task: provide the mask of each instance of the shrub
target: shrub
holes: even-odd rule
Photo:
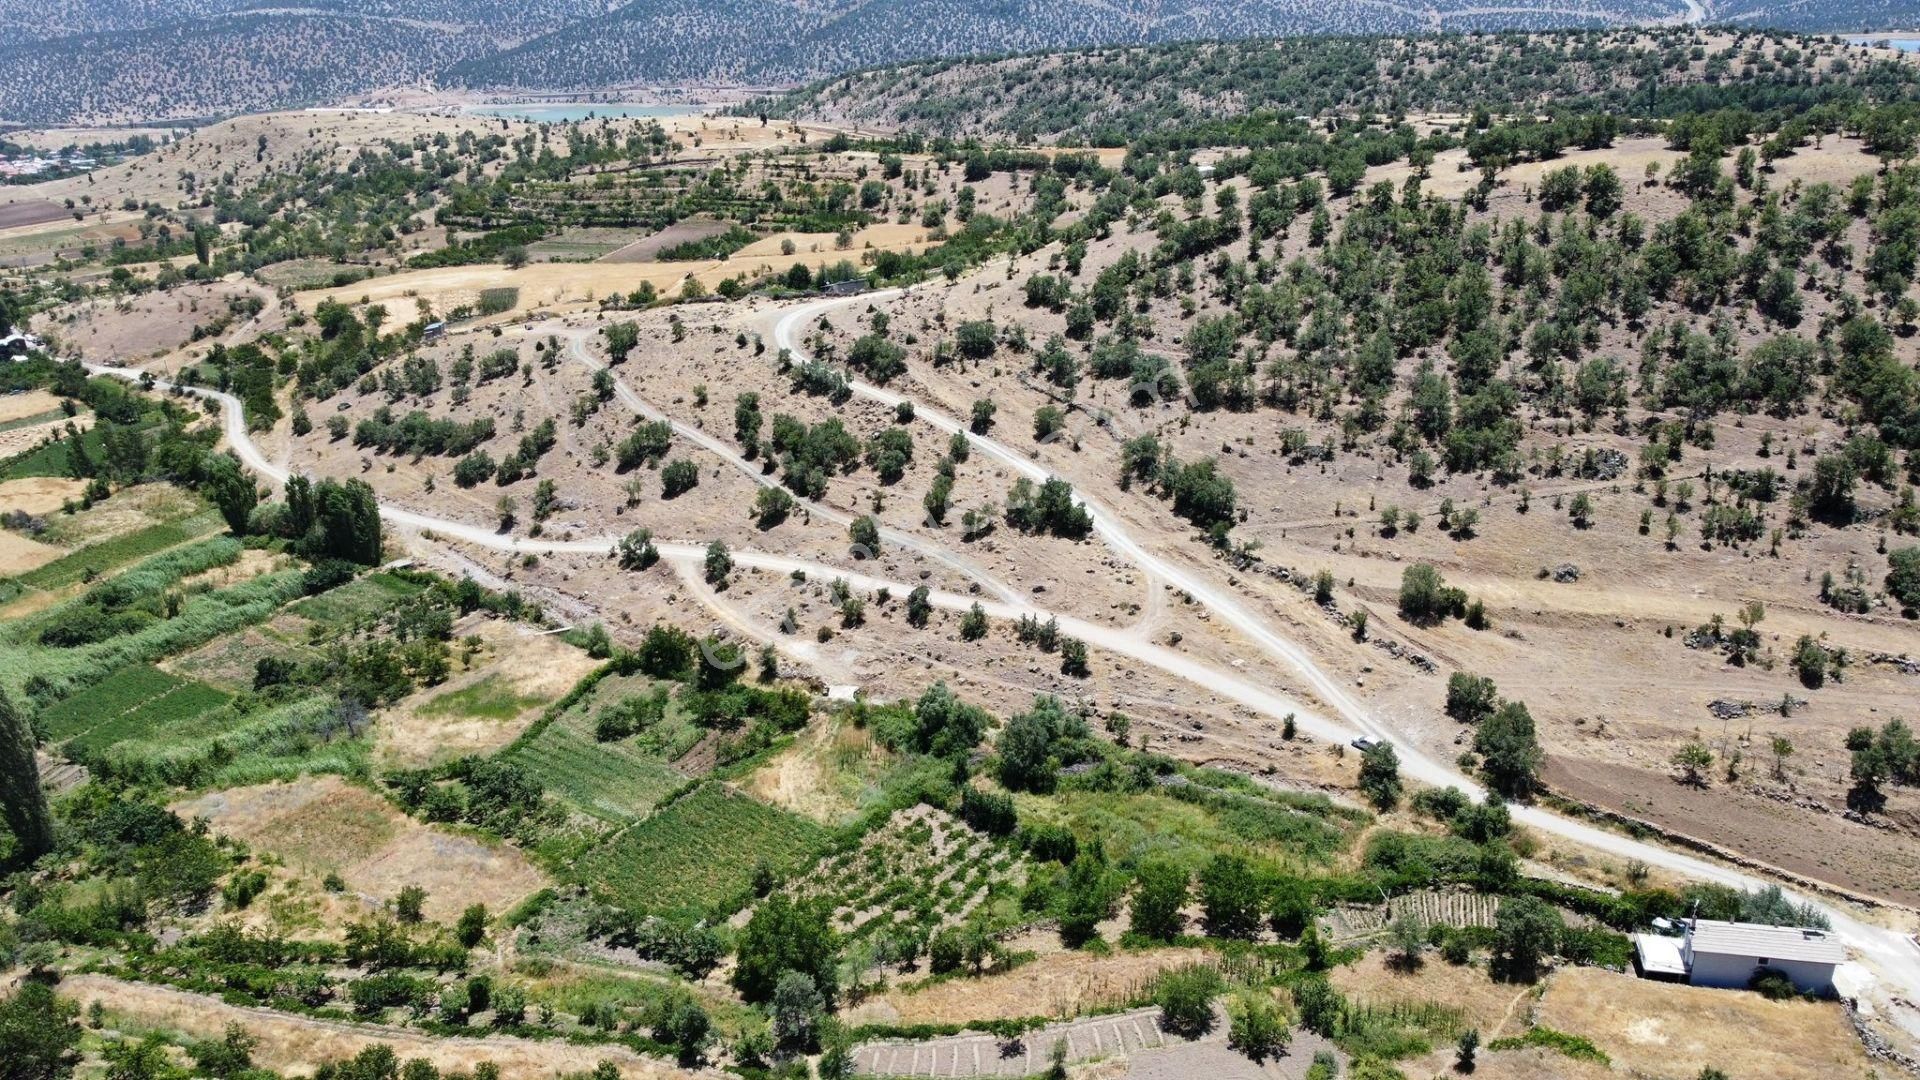
[[[1212,1002],[1223,988],[1223,982],[1218,972],[1210,966],[1196,964],[1164,971],[1155,982],[1154,1002],[1161,1010],[1161,1024],[1165,1029],[1190,1038],[1195,1038],[1211,1030],[1215,1021]]]
[[[1286,1019],[1270,998],[1262,994],[1249,994],[1238,997],[1230,1007],[1229,1045],[1257,1063],[1282,1053],[1290,1042],[1291,1033]]]

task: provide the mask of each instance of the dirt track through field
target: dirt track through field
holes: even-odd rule
[[[1343,744],[1359,733],[1396,743],[1404,776],[1435,786],[1454,786],[1479,799],[1484,789],[1456,767],[1425,755],[1355,698],[1305,650],[1198,571],[1143,546],[1112,513],[1092,500],[1083,500],[1101,540],[1150,578],[1181,590],[1284,667],[1297,673],[1334,715],[1126,631],[1066,616],[1057,616],[1061,631],[1098,648],[1155,668],[1273,719],[1292,713],[1300,730],[1317,739]],[[1869,989],[1876,980],[1901,998],[1885,1002],[1897,1023],[1920,1035],[1920,1010],[1908,1003],[1920,997],[1920,950],[1900,932],[1864,922],[1837,905],[1799,895],[1827,912],[1839,937],[1862,955]],[[1565,838],[1594,850],[1705,881],[1751,889],[1770,884],[1761,877],[1529,806],[1511,808],[1516,823]],[[397,526],[435,533],[494,550],[604,554],[612,550],[616,537],[569,541],[529,540],[383,503],[382,516]],[[735,565],[786,574],[796,570],[825,577],[840,576],[854,589],[907,591],[913,586],[775,554],[743,550],[733,552]],[[227,439],[246,464],[264,476],[283,483],[287,471],[270,462],[253,441],[238,400],[213,390],[189,390],[221,402]],[[795,332],[827,311],[848,303],[869,303],[901,295],[887,292],[805,304],[785,311],[773,328],[774,347],[791,349],[797,362],[809,359]],[[991,438],[970,433],[966,436],[976,450],[1037,481],[1052,475],[1039,464]],[[705,544],[658,543],[662,557],[686,568],[702,564]],[[915,419],[949,433],[964,432],[961,422],[917,401]],[[1032,604],[982,603],[990,617],[1049,616]],[[892,406],[908,399],[901,395],[858,381],[851,384],[855,393]],[[976,602],[974,597],[938,592],[928,598],[935,607],[964,611]],[[137,379],[138,369],[97,367],[97,371]]]

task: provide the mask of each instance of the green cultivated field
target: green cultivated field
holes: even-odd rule
[[[634,821],[652,809],[659,800],[683,784],[687,778],[658,757],[637,746],[632,739],[601,743],[594,738],[591,719],[578,709],[546,726],[535,738],[511,750],[508,757],[529,769],[548,791],[576,811],[620,826]]]
[[[42,723],[49,741],[72,740],[96,748],[187,722],[228,702],[229,695],[203,683],[175,676],[144,663],[121,669],[95,685],[57,703],[42,714]]]
[[[607,893],[620,904],[636,910],[712,912],[730,909],[746,898],[756,864],[763,861],[777,873],[787,873],[807,864],[827,837],[827,830],[816,824],[711,782],[588,852],[576,865],[579,878]]]

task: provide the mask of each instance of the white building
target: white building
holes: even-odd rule
[[[1642,975],[1708,987],[1745,988],[1761,971],[1777,971],[1787,976],[1799,990],[1816,994],[1831,993],[1835,968],[1846,959],[1844,947],[1826,930],[1695,919],[1688,921],[1680,938],[1650,933],[1635,936],[1636,957]]]

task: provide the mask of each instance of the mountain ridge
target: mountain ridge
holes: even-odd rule
[[[1413,4],[1386,0],[1240,0],[1234,3],[1169,5],[1151,0],[633,0],[535,0],[531,3],[371,0],[190,0],[176,5],[143,0],[0,0],[0,121],[29,125],[180,119],[327,103],[407,84],[468,91],[590,92],[630,86],[789,86],[875,66],[954,57],[1217,39],[1593,29],[1712,22],[1796,30],[1873,32],[1920,24],[1917,0],[1854,0],[1817,4],[1801,0],[1562,0],[1552,6],[1492,5],[1476,0]]]

